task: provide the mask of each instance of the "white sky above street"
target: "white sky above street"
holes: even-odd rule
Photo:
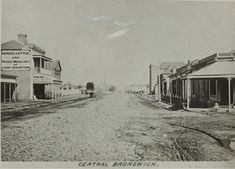
[[[64,82],[69,81],[76,84],[85,83],[88,81],[93,81],[99,83],[107,82],[122,86],[130,84],[148,84],[148,65],[151,63],[156,63],[159,58],[162,61],[183,61],[192,60],[205,57],[218,52],[228,52],[235,49],[235,2],[162,2],[154,0],[67,0],[3,0],[2,29],[2,43],[10,40],[17,39],[17,33],[23,33],[28,35],[28,41],[36,44],[40,47],[47,51],[47,56],[61,61],[63,71],[62,78]]]

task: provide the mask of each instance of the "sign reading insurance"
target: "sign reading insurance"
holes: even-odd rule
[[[8,50],[6,51],[2,51],[1,58],[2,70],[30,70],[30,56],[31,56],[29,51],[18,51]]]

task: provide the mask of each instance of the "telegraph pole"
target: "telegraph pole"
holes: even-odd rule
[[[151,96],[152,90],[152,66],[150,63],[149,68],[149,93]]]

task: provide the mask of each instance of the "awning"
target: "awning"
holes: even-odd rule
[[[44,76],[40,75],[42,76],[35,76],[34,74],[33,80],[33,84],[62,84],[62,81],[61,80],[53,79],[53,77]]]
[[[53,83],[53,80],[44,76],[34,76],[33,79],[33,84],[49,84]]]
[[[1,82],[10,83],[17,83],[16,79],[17,77],[17,76],[5,74],[1,74]]]
[[[62,85],[62,81],[60,80],[53,80],[53,84],[57,84]]]
[[[219,77],[217,78],[226,77],[235,77],[235,61],[225,61],[221,62],[214,62],[214,63],[207,66],[194,72],[187,74],[187,77],[192,78],[214,78]]]

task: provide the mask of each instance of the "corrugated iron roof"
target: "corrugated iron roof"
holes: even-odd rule
[[[216,76],[231,75],[235,76],[235,61],[225,61],[221,62],[217,61],[219,62],[215,62],[203,68],[189,74],[187,75],[191,76],[195,76],[193,77],[200,76]]]
[[[35,50],[40,52],[44,54],[46,53],[45,51],[36,45],[32,43],[28,43],[24,44],[22,42],[14,40],[12,40],[7,42],[6,42],[2,44],[1,45],[1,50],[21,50],[23,48],[28,47]]]
[[[25,45],[15,40],[11,40],[11,41],[6,42],[2,44],[1,45],[1,50],[21,50],[24,46]]]

